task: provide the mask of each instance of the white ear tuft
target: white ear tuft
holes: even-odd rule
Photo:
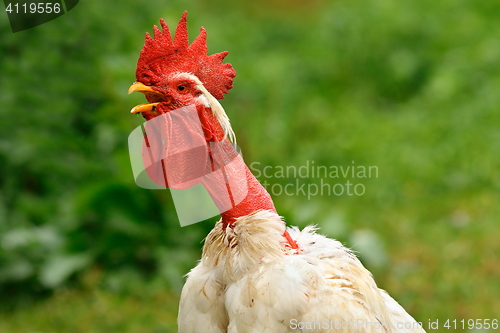
[[[222,106],[217,99],[210,94],[201,82],[196,86],[202,93],[205,97],[208,102],[213,113],[223,129],[226,136],[235,147],[236,145],[236,138],[233,130],[231,126],[230,121],[225,111]]]

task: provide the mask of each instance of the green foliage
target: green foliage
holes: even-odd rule
[[[166,290],[146,285],[135,284],[134,288],[129,289],[125,295],[101,288],[94,285],[102,278],[99,271],[93,270],[82,276],[83,288],[76,289],[62,288],[58,290],[49,298],[27,308],[20,308],[14,313],[0,314],[0,332],[29,332],[36,333],[67,332],[84,333],[88,332],[103,333],[113,332],[132,333],[138,332],[147,333],[161,333],[176,332],[176,317],[179,298]]]
[[[115,275],[122,275],[122,271],[135,270],[145,279],[163,273],[167,285],[178,290],[182,284],[182,276],[197,258],[199,245],[205,231],[203,227],[188,229],[183,238],[167,193],[142,190],[135,186],[128,159],[127,135],[141,121],[126,112],[136,102],[125,94],[134,77],[135,64],[144,33],[157,20],[154,7],[136,3],[121,14],[113,9],[115,21],[105,14],[114,7],[109,5],[83,4],[63,17],[40,27],[15,34],[8,32],[8,26],[3,24],[1,76],[0,169],[0,235],[2,247],[0,254],[0,282],[5,286],[1,292],[4,307],[27,300],[38,294],[65,284],[75,274],[96,265],[102,266],[109,274],[110,284],[119,289]],[[144,20],[144,28],[132,26],[120,18],[131,10]],[[171,253],[179,248],[181,253],[173,259]]]
[[[377,166],[378,177],[348,179],[367,188],[363,196],[274,195],[278,211],[293,225],[317,224],[329,235],[354,247],[380,284],[419,320],[492,318],[500,312],[499,190],[500,88],[499,4],[493,1],[422,1],[414,2],[389,0],[304,2],[275,0],[251,2],[167,2],[136,1],[118,5],[112,2],[81,2],[69,14],[34,29],[13,34],[5,21],[0,22],[0,55],[0,257],[0,293],[3,308],[15,308],[61,288],[81,286],[81,277],[96,268],[102,272],[93,287],[110,308],[147,284],[179,291],[183,274],[195,265],[203,237],[209,232],[213,221],[180,228],[167,191],[150,191],[135,187],[128,159],[127,135],[143,121],[128,114],[129,109],[143,100],[141,96],[126,96],[127,87],[134,81],[135,64],[145,33],[162,17],[173,26],[187,8],[192,40],[202,24],[207,29],[210,53],[230,50],[228,58],[238,72],[233,91],[221,102],[230,117],[247,163],[260,162],[260,166],[302,166],[308,161],[324,166]],[[22,332],[27,328],[16,323],[30,320],[29,310],[3,316],[1,331]],[[125,327],[137,327],[137,321],[126,322],[136,311],[126,305],[123,326],[104,326],[93,331],[127,331]],[[82,314],[89,296],[87,292],[70,292]],[[261,176],[260,180],[284,186],[296,179]],[[35,306],[33,316],[38,330],[56,327],[42,320]],[[62,312],[68,323],[58,324],[62,332],[81,317]],[[48,304],[64,303],[69,299],[55,295]],[[299,179],[306,185],[320,183],[317,177]],[[144,321],[145,333],[162,325]],[[140,304],[154,308],[162,305],[149,299]],[[331,185],[347,179],[326,179]],[[101,311],[91,306],[88,312]]]

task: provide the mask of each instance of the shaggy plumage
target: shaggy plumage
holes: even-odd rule
[[[200,263],[190,272],[182,293],[179,314],[179,332],[241,333],[290,332],[424,332],[410,315],[384,291],[377,287],[370,273],[363,266],[353,253],[339,242],[316,233],[313,226],[300,231],[295,227],[287,229],[299,246],[298,252],[287,247],[282,236],[286,225],[277,214],[269,211],[260,211],[251,215],[240,217],[231,229],[225,231],[220,221],[207,237]]]

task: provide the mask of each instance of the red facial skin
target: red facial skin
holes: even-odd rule
[[[153,112],[143,112],[142,114],[145,119],[149,120],[162,113],[168,112],[172,110],[194,104],[199,104],[196,98],[200,96],[201,92],[196,89],[196,84],[194,81],[183,78],[177,78],[179,79],[166,80],[154,86],[149,87],[157,93],[145,93],[145,96],[149,103],[153,103],[160,102]]]

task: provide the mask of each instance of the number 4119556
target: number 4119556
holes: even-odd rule
[[[467,328],[472,330],[473,329],[498,329],[499,326],[498,319],[472,319],[464,320],[466,319],[459,320],[455,319],[453,320],[447,319],[443,326],[448,329],[455,329],[459,328],[463,329]]]
[[[9,3],[6,8],[7,13],[16,13],[14,14],[23,13],[40,13],[38,14],[47,13],[47,14],[54,13],[59,13],[61,10],[61,3],[29,3],[19,4],[17,3],[13,5]]]

